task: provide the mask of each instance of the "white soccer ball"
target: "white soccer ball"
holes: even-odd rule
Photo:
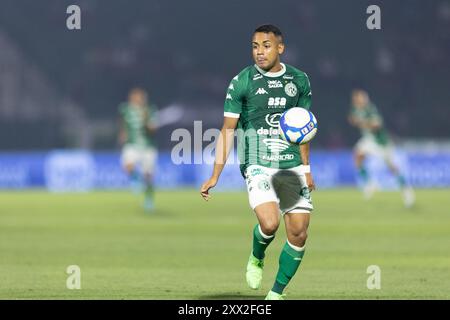
[[[298,107],[294,107],[287,110],[281,115],[279,123],[279,131],[282,138],[288,142],[298,144],[303,144],[308,142],[313,139],[317,132],[317,121],[314,115],[310,111],[303,108]]]

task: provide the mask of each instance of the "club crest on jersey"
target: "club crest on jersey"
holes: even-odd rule
[[[279,88],[283,87],[283,85],[281,81],[279,80],[269,80],[267,81],[268,85],[268,88]]]
[[[258,183],[258,188],[263,191],[267,191],[270,190],[270,185],[268,181],[267,180],[263,180]]]
[[[268,94],[268,92],[263,88],[258,88],[258,89],[255,94],[256,95]]]
[[[288,96],[292,97],[295,97],[297,93],[297,89],[296,85],[292,82],[289,82],[289,83],[285,85],[285,92]]]

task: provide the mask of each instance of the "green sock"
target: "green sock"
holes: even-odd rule
[[[141,177],[140,178],[140,174],[138,170],[133,170],[130,174],[130,180],[133,182],[137,183],[139,182]]]
[[[397,176],[397,181],[400,187],[403,188],[406,186],[406,181],[403,175],[399,174]]]
[[[273,235],[269,238],[264,237],[261,233],[259,226],[259,224],[258,224],[254,227],[253,234],[253,256],[261,260],[265,257],[265,251],[269,244],[271,243],[275,236]]]
[[[279,258],[279,268],[274,285],[272,289],[275,293],[281,294],[296,272],[300,264],[304,254],[305,250],[298,251],[293,248],[286,242],[283,248]]]
[[[145,187],[145,196],[151,199],[153,199],[154,189],[152,184],[148,183],[147,183]]]
[[[369,177],[367,169],[363,166],[362,166],[358,169],[358,173],[362,181],[365,183],[367,182]]]

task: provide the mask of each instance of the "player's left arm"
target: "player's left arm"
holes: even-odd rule
[[[310,167],[310,143],[306,143],[299,146],[300,150],[300,154],[302,163],[302,168],[304,172],[306,180],[307,185],[310,191],[315,190],[315,184],[312,175]]]
[[[153,134],[156,133],[157,129],[156,116],[155,106],[151,106],[146,108],[146,129],[149,134]]]
[[[311,106],[312,94],[310,83],[308,76],[304,72],[303,75],[298,77],[296,82],[299,89],[299,95],[298,100],[296,106],[299,107],[309,110]]]
[[[302,168],[304,172],[306,178],[306,182],[309,189],[311,191],[315,189],[315,185],[310,168],[310,146],[308,142],[299,146],[301,159],[302,163]],[[304,77],[300,79],[299,83],[298,83],[300,91],[299,100],[298,98],[297,107],[301,107],[309,110],[311,106],[311,101],[312,95],[309,78],[305,73]]]

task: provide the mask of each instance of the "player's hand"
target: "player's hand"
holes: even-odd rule
[[[311,173],[309,172],[310,173],[305,173],[306,183],[308,187],[309,191],[311,191],[315,190],[315,184]]]
[[[210,199],[211,195],[209,194],[209,190],[214,187],[217,183],[217,179],[213,177],[211,178],[203,184],[200,191],[201,195],[205,201],[208,201]]]

